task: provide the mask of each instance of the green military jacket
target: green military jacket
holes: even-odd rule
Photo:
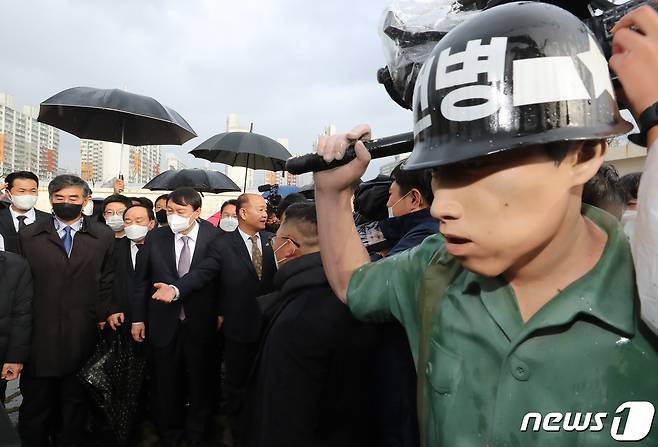
[[[619,445],[621,440],[642,438],[636,445],[658,445],[658,423],[651,423],[658,398],[658,339],[640,320],[633,264],[627,240],[616,220],[600,209],[584,206],[583,213],[609,235],[602,257],[592,270],[557,295],[524,324],[512,289],[503,278],[484,277],[459,267],[446,289],[437,290],[431,286],[446,269],[439,268],[449,260],[440,235],[430,237],[416,248],[378,262],[365,265],[353,273],[348,290],[348,305],[358,318],[379,321],[397,318],[405,328],[420,377],[425,377],[425,398],[429,403],[420,424],[426,427],[424,445],[455,447],[490,446],[598,446]],[[432,314],[428,339],[420,340],[423,301],[443,295]],[[422,343],[427,344],[427,361],[418,365]]]

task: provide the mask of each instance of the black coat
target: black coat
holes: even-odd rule
[[[369,354],[374,338],[371,326],[356,320],[345,305],[334,295],[326,279],[319,252],[288,261],[275,275],[274,281],[277,291],[257,300],[270,303],[271,316],[247,388],[247,398],[241,426],[245,428],[246,445],[250,447],[325,446],[347,447],[372,445],[371,409],[369,403]]]
[[[84,217],[83,227],[75,234],[71,256],[67,257],[63,243],[56,231],[53,218],[30,225],[19,233],[19,251],[27,259],[32,272],[34,284],[33,315],[33,329],[30,354],[27,369],[32,375],[40,377],[56,377],[70,374],[78,370],[92,353],[98,334],[97,324],[106,320],[110,310],[113,273],[112,255],[114,246],[114,233],[106,226]]]
[[[16,254],[0,251],[0,311],[0,364],[7,363],[26,363],[29,354],[32,319],[32,308],[33,286],[29,265],[25,259]]]
[[[0,210],[0,234],[4,239],[4,246],[6,251],[14,253],[18,253],[18,237],[9,207]],[[52,217],[51,215],[42,211],[35,209],[35,223],[39,223],[47,220]]]
[[[112,288],[112,306],[110,312],[111,314],[123,312],[125,320],[122,326],[126,330],[130,330],[132,312],[130,307],[131,298],[134,294],[136,277],[131,255],[131,241],[126,237],[115,239],[115,246],[113,256],[114,271],[115,273]]]
[[[211,337],[216,333],[217,323],[217,289],[213,280],[191,294],[181,294],[179,299],[170,303],[165,303],[151,298],[154,292],[153,283],[175,284],[179,280],[176,261],[174,234],[169,227],[162,227],[152,231],[147,235],[144,245],[140,250],[137,257],[135,288],[131,302],[132,314],[132,322],[146,322],[146,338],[156,346],[163,347],[170,343],[177,330],[181,305],[184,305],[187,322],[192,333],[197,337]],[[189,272],[185,277],[191,274],[207,255],[210,246],[217,236],[217,229],[207,221],[198,221],[199,229]]]
[[[273,277],[276,270],[273,251],[269,244],[272,234],[265,232],[259,232],[262,247],[263,265],[262,277],[260,281],[244,241],[237,229],[232,232],[226,233],[217,237],[210,248],[209,257],[193,271],[174,284],[179,288],[182,297],[188,295],[211,281],[216,280],[218,285],[219,303],[218,314],[224,316],[224,337],[243,343],[254,343],[258,341],[261,330],[261,317],[256,298],[273,290]]]

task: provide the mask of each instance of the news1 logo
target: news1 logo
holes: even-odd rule
[[[597,413],[587,412],[568,412],[564,413],[556,412],[548,413],[544,416],[536,411],[525,414],[520,428],[520,432],[533,431],[557,432],[561,431],[572,432],[582,432],[586,431],[597,432],[605,428],[609,413],[601,412]],[[616,441],[639,441],[645,438],[650,432],[655,412],[654,406],[651,402],[643,401],[631,401],[621,404],[615,411],[610,428],[610,436]]]

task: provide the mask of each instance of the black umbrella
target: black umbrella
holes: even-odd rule
[[[123,159],[123,143],[137,146],[148,145],[164,145],[168,144],[179,145],[197,136],[193,129],[176,111],[161,104],[155,99],[117,89],[101,89],[86,87],[76,87],[62,91],[41,103],[39,112],[38,121],[50,125],[84,139],[92,139],[120,143],[122,147],[121,159]]]
[[[240,166],[245,167],[245,182],[244,187],[246,191],[246,172],[248,168],[282,172],[285,168],[285,161],[292,156],[283,145],[268,137],[253,133],[253,123],[250,132],[231,132],[218,134],[203,142],[190,152],[194,157],[205,159],[213,162],[226,164],[232,166]]]
[[[197,169],[182,169],[165,171],[154,178],[145,185],[143,189],[171,191],[181,187],[190,187],[200,192],[220,193],[223,192],[236,192],[240,191],[240,187],[224,174],[216,171]]]

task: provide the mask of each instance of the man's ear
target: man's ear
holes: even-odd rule
[[[423,199],[422,196],[419,190],[418,190],[414,188],[414,189],[411,190],[412,204],[414,209],[420,208],[424,204],[422,203]]]
[[[156,226],[156,220],[149,220],[147,227],[149,231],[153,230]]]
[[[573,182],[573,186],[583,185],[595,175],[602,164],[607,150],[607,140],[597,140],[595,141],[586,141],[578,144],[578,147],[571,153],[567,155],[570,165]]]

